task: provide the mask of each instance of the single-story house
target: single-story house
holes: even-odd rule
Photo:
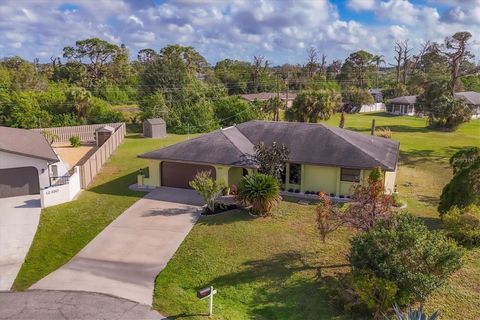
[[[458,92],[453,95],[458,98],[463,98],[468,106],[472,109],[472,118],[475,119],[480,118],[480,92],[468,91],[466,92]]]
[[[282,92],[277,95],[277,93],[267,92],[261,92],[263,93],[245,94],[240,95],[241,98],[245,100],[250,102],[254,102],[256,100],[261,101],[265,101],[278,96],[283,102],[286,102],[286,107],[291,107],[296,97],[296,93],[292,92]]]
[[[417,98],[418,97],[413,95],[411,96],[402,96],[394,98],[389,100],[387,111],[392,114],[403,115],[415,115],[415,106]]]
[[[54,151],[46,139],[41,133],[29,130],[4,127],[0,127],[0,198],[41,193],[40,190],[50,186],[50,166],[54,163],[59,162],[59,159]]]
[[[365,181],[373,168],[380,167],[384,173],[386,191],[390,193],[394,192],[399,150],[399,143],[393,140],[363,134],[322,124],[292,122],[250,121],[216,131],[160,149],[139,155],[140,158],[148,159],[148,173],[140,180],[145,185],[155,187],[164,186],[182,188],[189,188],[189,183],[199,171],[210,171],[211,176],[229,186],[239,183],[242,177],[257,170],[257,165],[254,159],[254,146],[261,142],[269,145],[275,142],[286,145],[291,150],[283,177],[283,186],[286,190],[297,189],[301,191],[322,191],[339,196],[349,194],[352,184]]]

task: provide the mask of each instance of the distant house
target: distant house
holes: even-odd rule
[[[296,93],[292,92],[282,92],[277,95],[277,93],[271,92],[261,92],[263,93],[245,94],[240,95],[241,98],[247,101],[252,102],[256,100],[259,101],[265,101],[278,96],[282,101],[286,102],[286,107],[291,107],[295,98],[296,98]]]
[[[387,108],[387,111],[392,114],[401,115],[411,115],[411,116],[415,115],[415,108],[417,97],[418,96],[399,96],[401,97],[394,98],[389,100]]]
[[[4,127],[0,127],[0,198],[28,195],[39,194],[40,190],[50,186],[50,169],[51,165],[60,161],[53,149],[41,133],[29,130]]]
[[[453,95],[458,98],[463,98],[468,106],[472,109],[472,119],[475,119],[480,118],[480,93],[472,91],[467,91],[469,92],[458,92]]]
[[[405,115],[415,115],[416,111],[415,106],[417,102],[417,96],[402,96],[396,98],[390,99],[387,107],[387,111],[392,114]],[[480,118],[480,93],[472,91],[467,92],[455,92],[454,97],[458,99],[463,98],[468,106],[472,109],[472,119]]]
[[[386,106],[383,102],[383,97],[382,90],[378,88],[373,88],[368,90],[369,92],[372,96],[374,100],[374,103],[369,105],[362,105],[360,108],[358,112],[360,113],[371,112],[381,112],[386,110]]]
[[[285,144],[291,152],[282,179],[283,187],[287,190],[291,189],[300,192],[312,191],[317,192],[321,191],[338,196],[349,195],[353,184],[365,182],[373,168],[379,167],[383,171],[386,191],[391,194],[394,190],[399,152],[399,143],[393,140],[359,133],[322,124],[294,122],[250,121],[216,131],[160,149],[139,155],[140,158],[148,159],[149,163],[148,177],[140,177],[143,184],[154,187],[162,186],[180,188],[190,188],[189,183],[199,171],[208,171],[212,177],[228,186],[239,183],[242,177],[256,171],[258,166],[254,159],[254,146],[260,142],[268,144],[275,142]]]

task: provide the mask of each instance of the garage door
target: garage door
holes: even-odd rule
[[[0,169],[0,198],[11,197],[25,195],[37,194],[40,192],[38,170],[34,167],[19,167],[21,168]]]
[[[162,186],[181,188],[190,188],[189,183],[199,171],[210,171],[212,178],[216,179],[216,172],[214,166],[203,165],[189,164],[170,162],[161,162],[161,182]]]

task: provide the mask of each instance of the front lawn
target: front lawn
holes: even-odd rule
[[[81,193],[78,200],[49,208],[43,209],[37,232],[25,261],[13,285],[13,290],[22,290],[26,289],[67,262],[119,215],[144,195],[144,193],[130,191],[128,186],[136,181],[136,175],[139,169],[146,165],[146,160],[137,158],[138,154],[185,140],[187,136],[170,135],[165,139],[144,139],[136,135],[129,135],[116,151],[89,188]]]
[[[282,202],[278,217],[270,219],[255,219],[240,211],[202,218],[189,235],[165,270],[158,275],[154,297],[154,307],[171,318],[190,319],[202,318],[208,310],[207,301],[198,301],[195,295],[196,290],[211,285],[218,287],[218,293],[215,297],[214,319],[337,319],[350,318],[332,305],[326,289],[327,280],[335,273],[347,270],[345,256],[348,251],[348,239],[351,235],[350,230],[337,231],[325,246],[320,241],[315,226],[314,207]],[[378,127],[387,126],[393,131],[393,138],[401,142],[401,160],[397,179],[398,189],[402,198],[408,202],[408,210],[424,219],[429,226],[436,228],[440,223],[436,208],[442,188],[451,179],[451,170],[447,159],[462,146],[480,145],[480,120],[465,124],[456,132],[439,132],[425,129],[425,119],[410,117],[394,117],[381,113],[348,115],[345,127],[368,133],[373,117]],[[480,317],[480,249],[469,249],[462,269],[454,275],[447,286],[437,291],[428,301],[426,306],[428,310],[441,309],[443,319],[475,319]],[[327,121],[331,125],[338,125],[339,115]]]

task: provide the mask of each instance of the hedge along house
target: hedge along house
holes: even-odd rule
[[[373,168],[380,167],[384,173],[386,192],[390,193],[394,192],[399,148],[399,143],[392,140],[363,134],[322,124],[261,121],[252,121],[219,130],[161,149],[138,156],[149,160],[148,176],[138,178],[145,185],[156,187],[164,186],[182,188],[189,188],[189,183],[197,172],[207,170],[217,181],[221,181],[226,185],[238,184],[243,176],[257,170],[257,165],[254,160],[254,146],[262,141],[269,146],[274,142],[285,144],[290,151],[289,158],[283,177],[283,186],[286,190],[321,191],[337,195],[349,195],[352,184],[364,182]]]

